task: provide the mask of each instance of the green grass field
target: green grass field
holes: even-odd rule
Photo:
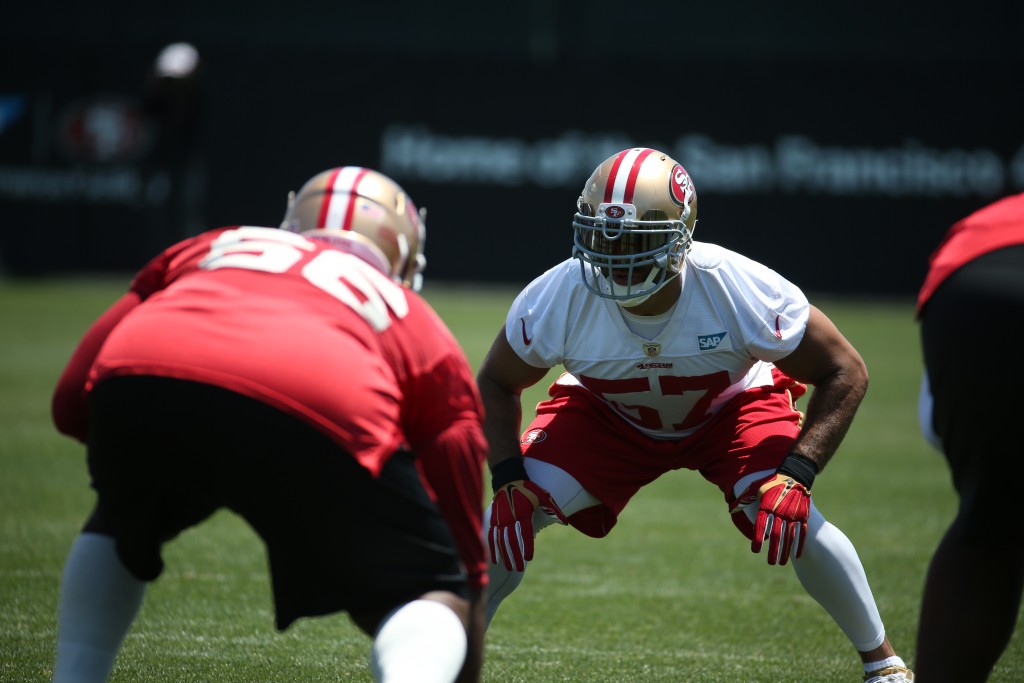
[[[639,493],[608,538],[594,541],[566,528],[550,528],[538,538],[537,556],[520,590],[503,605],[488,634],[484,680],[494,683],[576,681],[620,683],[674,681],[793,683],[860,681],[860,660],[824,611],[803,593],[790,567],[769,567],[734,529],[718,493],[693,473],[675,472]],[[80,334],[127,285],[127,277],[104,280],[0,282],[0,682],[47,681],[52,667],[59,583],[64,557],[92,503],[81,445],[54,432],[48,414],[52,388]],[[922,583],[928,560],[953,513],[955,503],[943,460],[917,434],[916,401],[921,365],[910,303],[874,303],[816,300],[861,351],[871,371],[871,388],[846,442],[813,489],[818,506],[858,547],[893,644],[911,664]],[[167,571],[153,586],[118,661],[112,680],[205,682],[372,681],[367,664],[369,640],[339,615],[300,622],[283,635],[274,631],[268,578],[261,544],[247,526],[226,512],[166,547]],[[452,288],[430,283],[424,292],[461,341],[475,368],[501,325],[515,292],[511,288]],[[1024,635],[1019,630],[991,680],[1006,683],[1024,681]],[[544,385],[527,395],[528,408],[542,397]]]

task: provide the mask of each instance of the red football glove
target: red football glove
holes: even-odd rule
[[[755,493],[750,486],[730,507],[731,514],[745,515],[744,508],[760,501],[751,546],[752,552],[759,553],[766,536],[769,541],[768,558],[769,565],[786,565],[795,546],[797,559],[802,555],[807,529],[811,493],[801,483],[786,475],[777,474],[760,485]]]
[[[548,491],[529,480],[516,480],[501,486],[496,492],[492,501],[488,541],[492,562],[497,565],[499,556],[508,570],[524,571],[526,562],[534,558],[534,539],[533,514],[538,508],[564,525],[569,522]]]

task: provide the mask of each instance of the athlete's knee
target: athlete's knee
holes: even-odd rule
[[[470,611],[470,601],[450,591],[431,591],[421,596],[420,600],[427,600],[439,603],[447,607],[453,611],[465,627],[469,623]]]
[[[601,501],[584,488],[581,483],[566,471],[553,464],[526,457],[523,461],[531,480],[548,492],[565,515],[570,516],[581,510],[595,506],[600,505]],[[556,520],[548,517],[541,526],[536,526],[538,520],[535,514],[535,530],[549,525]]]
[[[375,680],[385,683],[417,681],[455,681],[465,663],[469,645],[465,625],[451,607],[449,598],[436,593],[429,593],[422,597],[400,606],[384,617],[374,636],[371,657],[371,666]]]

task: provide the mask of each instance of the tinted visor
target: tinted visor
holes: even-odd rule
[[[647,254],[663,249],[675,235],[674,231],[630,230],[617,230],[612,226],[605,227],[580,230],[580,239],[581,245],[592,252],[610,257],[614,260],[618,257],[629,257]]]

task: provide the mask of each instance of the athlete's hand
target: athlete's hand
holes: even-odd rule
[[[734,514],[745,515],[744,509],[755,503],[759,505],[751,546],[752,552],[759,553],[766,538],[769,542],[767,563],[786,565],[795,546],[795,557],[799,558],[803,551],[810,508],[811,493],[804,485],[787,475],[777,474],[758,487],[756,492],[749,488],[732,504],[730,511]]]
[[[526,562],[534,558],[534,538],[533,515],[537,509],[554,518],[563,525],[568,523],[567,518],[548,492],[530,480],[515,480],[505,484],[496,491],[491,504],[490,526],[488,530],[488,541],[492,562],[497,565],[499,557],[507,570],[524,571]]]

